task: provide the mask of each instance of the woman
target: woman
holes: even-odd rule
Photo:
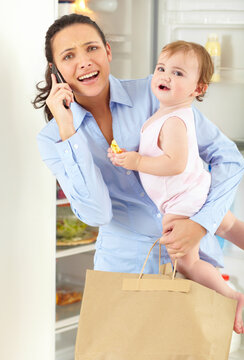
[[[46,36],[46,56],[48,64],[46,75],[47,85],[42,89],[38,87],[40,91],[34,102],[35,107],[45,106],[46,115],[50,121],[37,137],[42,158],[56,177],[67,197],[76,216],[86,223],[100,227],[97,241],[94,268],[100,270],[127,272],[140,272],[141,268],[152,242],[162,235],[162,224],[161,215],[142,187],[137,173],[113,166],[107,156],[107,149],[114,137],[121,147],[133,152],[138,149],[141,125],[158,109],[158,102],[151,92],[151,76],[141,80],[120,81],[109,74],[109,64],[112,59],[111,49],[100,29],[90,18],[81,15],[73,14],[58,19],[49,29]],[[162,243],[166,244],[171,256],[181,256],[201,240],[200,247],[200,257],[216,266],[222,266],[222,255],[217,240],[213,235],[232,202],[235,190],[241,178],[244,169],[243,160],[234,143],[229,140],[195,108],[194,113],[200,155],[204,161],[211,164],[212,174],[212,183],[206,203],[199,212],[190,219],[176,220],[168,224],[169,235],[162,237]],[[158,273],[158,250],[155,246],[144,272]],[[67,83],[57,83],[55,76],[50,72],[53,62]],[[163,256],[163,262],[170,261],[167,252]]]

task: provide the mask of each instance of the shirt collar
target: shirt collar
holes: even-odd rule
[[[111,75],[109,75],[110,87],[110,103],[115,102],[113,103],[118,103],[132,107],[133,105],[132,101],[128,94],[122,85],[120,80],[117,79]]]
[[[122,85],[120,80],[117,79],[111,75],[109,75],[110,89],[110,103],[118,103],[131,107],[133,106],[132,100]],[[90,113],[82,107],[82,106],[75,102],[71,104],[71,109],[73,113],[74,117],[74,122],[75,130],[77,131],[83,121],[85,117],[85,116]]]
[[[75,130],[77,131],[78,127],[79,128],[85,117],[89,112],[76,102],[72,102],[70,106],[73,114],[73,118]]]

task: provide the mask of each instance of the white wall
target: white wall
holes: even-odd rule
[[[30,103],[35,94],[35,83],[43,78],[44,70],[44,36],[49,25],[53,22],[55,5],[53,0],[43,0],[39,1],[27,0],[12,0],[1,3],[0,40],[1,47],[0,86],[0,102],[1,110],[0,133],[0,157],[1,169],[0,182],[1,186],[0,205],[1,212],[0,239],[0,272],[1,276],[0,289],[0,359],[5,360],[44,360],[54,359],[54,339],[55,307],[54,303],[55,249],[55,181],[41,161],[36,144],[36,134],[45,124],[42,111],[35,110]]]

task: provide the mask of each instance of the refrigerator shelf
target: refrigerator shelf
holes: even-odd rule
[[[66,332],[73,331],[71,330],[76,330],[77,332],[79,317],[77,321],[76,316],[73,320],[75,321],[72,321],[70,320],[68,325],[66,326],[60,327],[58,326],[55,331],[56,336],[58,334],[62,334]],[[68,321],[67,322],[68,324]]]
[[[67,198],[62,198],[64,199],[57,199],[56,201],[56,205],[59,206],[69,206],[70,204]]]
[[[56,332],[55,341],[55,360],[74,360],[75,354],[75,344],[77,328],[78,324],[75,325],[65,332]]]
[[[68,256],[84,253],[90,252],[91,251],[95,251],[95,243],[91,243],[93,244],[83,245],[81,245],[73,247],[72,248],[68,247],[64,249],[57,249],[56,252],[56,259],[58,258],[62,258]]]
[[[131,40],[127,37],[129,36],[122,35],[110,34],[106,34],[106,38],[108,42],[121,43],[128,41],[129,41]]]
[[[69,347],[59,350],[55,352],[55,360],[72,360],[74,359],[75,347],[73,346],[69,346]]]
[[[56,316],[55,333],[58,333],[67,331],[71,330],[71,327],[77,327],[78,322],[79,320],[79,316],[80,312],[81,302],[77,302],[69,305],[60,306],[56,306]]]
[[[239,150],[239,151],[243,153],[243,157],[244,155],[244,139],[232,139],[235,143]]]

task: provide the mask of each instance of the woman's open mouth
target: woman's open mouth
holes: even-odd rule
[[[99,72],[100,71],[95,71],[93,72],[92,72],[88,74],[86,74],[82,76],[78,77],[78,80],[82,82],[88,82],[94,79],[98,76]]]

